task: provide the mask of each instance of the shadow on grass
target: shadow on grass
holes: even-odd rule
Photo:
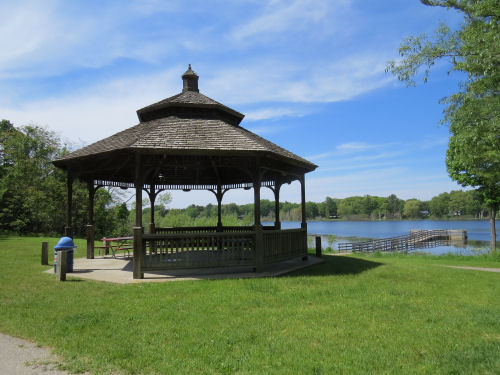
[[[347,256],[323,256],[324,263],[290,273],[285,276],[317,276],[340,275],[355,275],[375,268],[384,265],[384,263]]]

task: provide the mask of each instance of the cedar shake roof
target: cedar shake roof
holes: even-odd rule
[[[244,115],[210,98],[196,91],[183,91],[183,92],[150,105],[138,110],[137,114],[140,121],[146,121],[156,117],[163,117],[170,113],[165,111],[171,108],[175,114],[175,109],[180,107],[187,108],[191,107],[206,108],[213,108],[225,112],[228,116],[233,117],[236,125],[239,124],[244,117]]]
[[[183,84],[183,89],[181,93],[152,104],[137,111],[137,114],[140,121],[148,121],[153,119],[165,117],[171,114],[179,113],[179,108],[185,109],[191,107],[195,107],[208,109],[210,108],[220,112],[225,118],[235,125],[238,125],[244,117],[244,115],[200,93],[198,87],[198,76],[191,68],[190,63],[188,69],[182,76]]]
[[[240,113],[198,92],[198,76],[190,67],[183,75],[183,92],[138,110],[139,124],[54,160],[54,165],[65,169],[78,167],[92,169],[97,173],[104,171],[98,160],[108,159],[119,160],[125,155],[134,154],[134,151],[148,154],[177,155],[235,156],[239,157],[260,156],[292,165],[304,172],[308,172],[316,169],[316,165],[243,128],[239,124],[244,116]]]
[[[266,152],[276,154],[284,158],[292,159],[308,166],[315,167],[312,163],[241,127],[232,125],[218,119],[182,118],[170,116],[165,118],[144,122],[88,146],[82,148],[56,160],[56,162],[89,156],[100,153],[104,153],[116,150],[131,149],[175,150],[194,151],[198,150],[256,152]]]

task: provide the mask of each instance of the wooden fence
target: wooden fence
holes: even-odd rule
[[[286,230],[264,231],[263,236],[264,263],[271,263],[287,259],[289,259],[307,255],[307,238],[305,229],[290,229]]]
[[[155,235],[144,234],[142,238],[143,242],[144,255],[142,261],[142,270],[159,269],[190,268],[253,265],[255,257],[255,251],[254,247],[255,239],[254,233],[248,232],[234,232],[230,233],[171,233]]]
[[[271,230],[255,231],[250,227],[243,227],[244,231],[234,231],[236,227],[231,227],[222,232],[218,232],[212,227],[194,227],[190,228],[156,228],[165,233],[147,234],[141,234],[142,249],[141,264],[140,268],[144,271],[166,269],[213,267],[258,266],[257,252],[259,252],[262,265],[307,255],[307,239],[305,229]],[[261,236],[261,247],[256,250],[257,236]]]

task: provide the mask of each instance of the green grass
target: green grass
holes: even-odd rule
[[[65,362],[65,367],[72,371],[90,371],[94,373],[155,374],[355,374],[377,373],[416,374],[500,374],[500,274],[447,268],[442,265],[470,265],[500,268],[498,257],[445,257],[388,255],[324,256],[327,263],[280,278],[152,283],[121,285],[79,280],[71,277],[68,282],[57,283],[54,275],[42,273],[47,267],[40,266],[41,238],[0,237],[0,332],[26,338],[51,347]],[[77,241],[80,257],[85,253],[84,241]],[[51,249],[58,240],[49,238]]]

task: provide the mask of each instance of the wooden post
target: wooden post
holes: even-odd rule
[[[263,266],[265,261],[264,257],[263,240],[263,229],[261,225],[255,225],[254,229],[255,235],[255,270],[256,272],[260,272]]]
[[[217,228],[217,232],[222,232],[222,222],[221,205],[223,196],[222,191],[221,185],[220,181],[217,185],[217,191],[216,196],[218,207],[218,217]]]
[[[255,242],[255,268],[256,272],[260,272],[265,260],[264,258],[263,237],[263,230],[260,217],[261,216],[260,203],[261,178],[260,173],[260,168],[257,166],[255,173],[254,180],[254,220]]]
[[[48,242],[42,242],[41,262],[41,265],[48,265]]]
[[[143,186],[142,175],[140,165],[140,155],[138,155],[136,159],[136,176],[135,180],[136,198],[136,217],[135,221],[136,227],[142,227],[142,194]]]
[[[72,190],[73,178],[72,174],[68,171],[67,180],[67,197],[66,218],[66,225],[64,229],[64,236],[73,238],[72,223]]]
[[[94,246],[95,236],[94,226],[90,224],[86,226],[87,249],[86,256],[87,259],[94,259],[95,255],[95,250]]]
[[[274,191],[275,201],[275,230],[280,230],[281,228],[280,215],[280,208],[279,204],[280,200],[280,193],[281,183],[277,181],[276,180],[276,184],[273,191]]]
[[[135,163],[135,178],[136,200],[136,215],[135,226],[133,229],[134,238],[133,261],[133,279],[142,279],[144,276],[141,267],[142,259],[144,251],[142,237],[143,232],[142,221],[142,201],[143,179],[141,164],[141,155],[137,152]]]
[[[301,186],[301,217],[302,215],[301,222],[301,228],[306,229],[307,229],[306,212],[306,206],[305,187],[305,176],[303,176],[299,179]]]
[[[142,236],[143,232],[143,227],[134,227],[133,230],[134,237],[133,262],[133,279],[144,279],[144,274],[142,271],[142,266],[143,252],[144,252]]]
[[[154,208],[155,210],[155,204],[156,196],[155,187],[154,183],[151,183],[150,186],[149,196],[150,202],[150,225],[149,223],[150,234],[154,234],[155,226],[155,213]]]
[[[56,268],[56,280],[59,281],[65,281],[66,279],[67,265],[67,251],[57,251],[58,260]]]
[[[307,250],[307,230],[306,211],[306,207],[305,186],[305,175],[302,175],[302,176],[299,180],[301,184],[301,214],[302,218],[301,223],[301,227],[304,231],[303,236],[303,246],[305,254],[302,258],[303,260],[307,260],[308,259]]]
[[[261,172],[257,171],[257,175],[258,175],[254,180],[254,225],[256,226],[260,226],[261,224],[261,220],[260,215],[261,217],[260,202],[260,196],[261,184],[260,173]]]
[[[94,187],[94,179],[88,182],[88,196],[89,200],[88,205],[89,203],[88,214],[88,225],[86,226],[87,248],[86,259],[94,259],[94,242],[95,238],[94,223],[94,209],[95,193],[96,189]]]
[[[316,236],[315,238],[316,244],[316,257],[322,257],[322,249],[321,238],[320,236]]]
[[[496,254],[496,221],[495,223],[496,217],[496,213],[497,213],[496,209],[491,208],[490,213],[490,225],[491,231],[490,229],[491,235],[491,250],[492,254]]]

